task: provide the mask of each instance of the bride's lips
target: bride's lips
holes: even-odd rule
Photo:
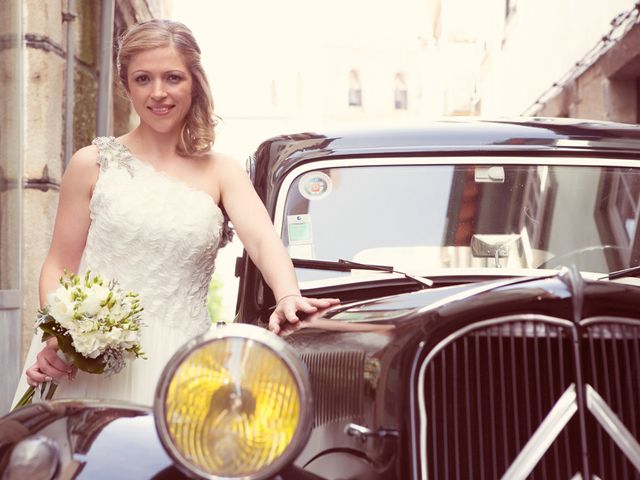
[[[174,107],[174,105],[156,105],[152,106],[148,106],[147,108],[154,114],[160,116],[164,116],[169,114],[170,112]]]

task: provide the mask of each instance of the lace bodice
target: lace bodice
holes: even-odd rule
[[[203,331],[210,325],[206,312],[206,297],[218,249],[228,240],[228,229],[222,212],[208,193],[196,189],[134,157],[127,148],[112,137],[98,137],[93,142],[99,149],[100,172],[90,203],[91,222],[80,272],[88,269],[103,276],[117,279],[125,289],[139,292],[144,311],[144,320],[150,329],[156,321],[166,326],[177,327],[184,333],[194,335]]]

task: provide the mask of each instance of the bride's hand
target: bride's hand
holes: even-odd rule
[[[71,381],[75,376],[77,368],[64,362],[57,354],[58,350],[57,340],[51,337],[45,344],[43,348],[36,356],[37,360],[33,365],[26,370],[27,383],[31,386],[36,386],[44,382],[47,382],[67,376]]]
[[[323,309],[339,304],[341,300],[334,298],[323,298],[321,299],[304,297],[300,295],[288,295],[280,299],[269,319],[269,330],[277,334],[280,334],[292,329],[298,329],[300,320],[298,316],[298,311],[306,315],[311,314]]]

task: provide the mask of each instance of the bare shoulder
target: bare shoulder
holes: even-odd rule
[[[215,152],[211,152],[209,155],[209,163],[212,174],[216,177],[223,180],[236,177],[244,174],[244,169],[238,160],[234,157],[225,153]]]
[[[87,188],[91,191],[97,179],[99,173],[98,156],[98,148],[93,145],[89,145],[80,149],[73,154],[65,170],[63,179],[63,183],[70,184],[80,188]]]
[[[232,170],[236,171],[242,169],[240,162],[234,157],[228,154],[219,152],[212,152],[208,155],[210,156],[210,161],[214,169],[215,168],[225,170]]]
[[[93,145],[89,145],[80,149],[73,154],[70,160],[67,168],[91,170],[97,170],[99,168],[98,161],[99,152],[97,146]]]

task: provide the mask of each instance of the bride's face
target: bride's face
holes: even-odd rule
[[[134,108],[138,114],[142,123],[161,133],[175,133],[179,131],[191,106],[192,98],[192,77],[181,56],[176,50],[170,47],[154,49],[138,54],[131,59],[128,70],[128,92]]]

